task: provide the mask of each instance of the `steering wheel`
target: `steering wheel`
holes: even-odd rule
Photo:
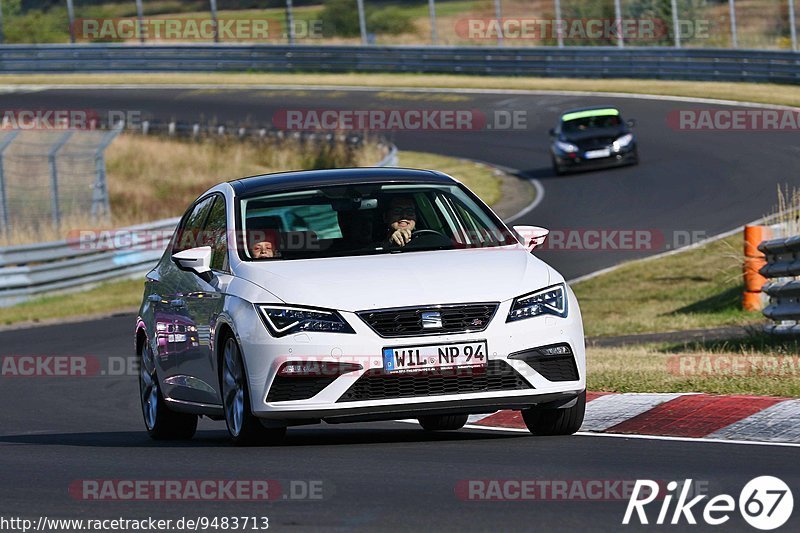
[[[431,234],[439,236],[444,238],[448,238],[445,235],[438,231],[430,229],[420,229],[422,230],[417,230],[413,232],[412,233],[412,237],[424,234]]]

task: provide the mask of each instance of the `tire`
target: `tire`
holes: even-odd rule
[[[192,438],[196,431],[198,420],[198,415],[176,412],[169,409],[162,394],[156,372],[155,361],[151,347],[145,342],[140,355],[140,370],[139,374],[140,400],[145,426],[150,437],[155,440],[188,440]]]
[[[584,419],[586,400],[586,393],[584,390],[576,399],[576,404],[568,408],[540,408],[534,407],[522,411],[523,419],[529,431],[534,435],[542,436],[565,435],[571,435],[579,430]]]
[[[229,435],[234,444],[243,446],[278,444],[286,434],[286,427],[274,428],[267,428],[262,425],[258,418],[252,414],[248,382],[242,356],[238,344],[233,336],[229,336],[224,340],[220,372],[220,377],[225,419]]]
[[[460,414],[458,415],[440,415],[424,416],[417,419],[424,430],[428,431],[440,431],[457,430],[462,428],[467,423],[468,415],[464,414]]]
[[[553,173],[557,176],[562,176],[566,173],[564,169],[558,165],[555,159],[556,158],[551,158]]]

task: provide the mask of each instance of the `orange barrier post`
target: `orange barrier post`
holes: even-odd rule
[[[743,308],[748,311],[760,311],[763,307],[763,298],[761,290],[767,280],[759,274],[759,270],[766,264],[766,257],[758,250],[758,246],[762,241],[770,239],[771,234],[770,228],[763,226],[745,226],[744,233],[744,258],[743,273],[745,289],[743,296]]]

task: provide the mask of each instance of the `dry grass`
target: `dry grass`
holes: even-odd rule
[[[783,187],[778,186],[778,205],[775,211],[769,218],[770,222],[779,225],[784,235],[789,236],[800,235],[800,190],[796,189],[790,189],[787,185]]]
[[[179,215],[186,204],[210,187],[222,181],[263,173],[332,166],[364,166],[374,164],[382,158],[380,150],[372,142],[364,149],[348,153],[343,144],[338,144],[328,160],[324,160],[325,149],[293,140],[257,143],[233,141],[225,142],[210,141],[200,142],[128,135],[123,135],[111,145],[107,152],[107,162],[110,198],[115,225],[123,225]]]
[[[725,99],[736,101],[766,103],[800,106],[800,86],[757,83],[697,82],[683,81],[618,79],[585,79],[452,75],[408,74],[366,74],[348,73],[330,74],[320,73],[300,74],[278,73],[226,73],[224,83],[216,73],[150,73],[146,74],[88,74],[0,75],[0,85],[42,85],[59,84],[89,86],[130,84],[141,85],[171,84],[178,85],[215,85],[247,86],[268,85],[313,86],[317,85],[338,86],[409,88],[453,88],[567,91],[581,91],[631,93]]]
[[[574,289],[580,303],[587,336],[600,336],[683,330],[732,325],[743,325],[764,321],[760,313],[745,312],[741,309],[742,279],[742,255],[743,237],[741,233],[696,249],[658,259],[632,263],[609,273],[575,284]]]
[[[493,168],[484,164],[464,159],[460,159],[421,152],[399,151],[399,165],[404,167],[430,169],[438,170],[454,177],[466,185],[485,202],[490,205],[495,204],[501,197],[501,180],[497,177]]]

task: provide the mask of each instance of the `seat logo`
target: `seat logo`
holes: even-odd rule
[[[442,320],[440,312],[436,311],[431,311],[429,312],[422,312],[421,316],[422,318],[422,325],[424,329],[435,329],[442,328]]]

